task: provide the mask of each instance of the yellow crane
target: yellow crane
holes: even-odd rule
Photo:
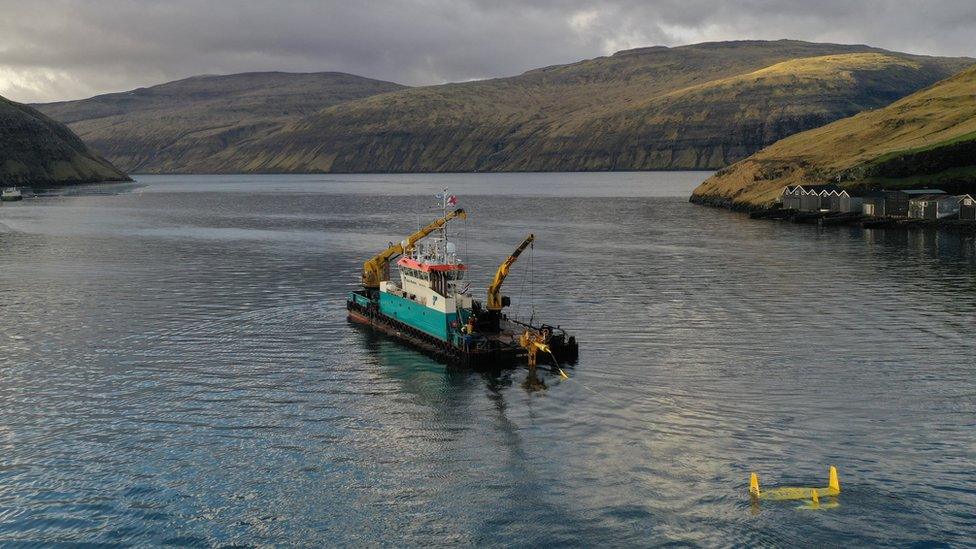
[[[517,260],[520,255],[534,240],[534,234],[529,234],[514,251],[500,266],[496,272],[494,278],[487,291],[487,300],[486,309],[496,315],[501,311],[504,306],[508,305],[507,298],[502,296],[500,292],[502,285],[509,273],[511,267]]]
[[[402,254],[418,241],[443,226],[449,221],[457,217],[466,220],[466,214],[463,209],[459,208],[412,234],[400,243],[391,246],[379,254],[368,260],[363,264],[362,283],[366,290],[378,290],[381,282],[389,278],[389,264],[392,259]]]

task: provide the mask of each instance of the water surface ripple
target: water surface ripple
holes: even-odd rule
[[[976,314],[976,245],[973,238],[935,232],[884,232],[751,221],[738,214],[692,206],[684,200],[702,173],[525,175],[141,177],[134,187],[74,189],[0,208],[0,542],[83,542],[128,545],[554,545],[617,546],[966,545],[976,539]],[[536,233],[536,248],[520,260],[507,285],[520,313],[562,324],[580,336],[581,358],[567,382],[546,374],[547,391],[528,392],[524,369],[495,376],[449,371],[423,356],[346,324],[343,305],[364,257],[429,218],[432,195],[448,184],[472,215],[454,227],[468,256],[475,288],[484,289],[495,267],[527,231]],[[840,467],[843,489],[840,508],[813,513],[784,504],[751,508],[746,494],[749,471],[760,471],[766,483],[824,483],[829,463]]]

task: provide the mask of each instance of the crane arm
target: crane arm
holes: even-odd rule
[[[365,289],[378,289],[381,281],[385,280],[388,276],[389,264],[392,259],[404,253],[403,243],[406,243],[407,248],[411,247],[419,240],[425,237],[435,230],[444,226],[447,222],[456,217],[466,219],[466,212],[460,207],[407,237],[403,242],[395,244],[367,261],[363,264],[362,282]]]
[[[507,259],[502,263],[496,272],[493,280],[487,291],[487,309],[490,311],[499,311],[503,308],[501,292],[501,287],[505,279],[508,275],[511,267],[516,261],[520,255],[534,240],[534,234],[529,234]]]

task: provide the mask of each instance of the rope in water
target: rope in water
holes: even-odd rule
[[[575,379],[570,377],[559,365],[558,361],[552,351],[548,351],[553,360],[556,369],[559,373],[561,378],[574,382],[579,386],[604,399],[618,406],[623,406],[623,404],[618,401],[587,386]]]

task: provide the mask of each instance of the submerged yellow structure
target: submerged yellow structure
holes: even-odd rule
[[[518,340],[520,344],[527,352],[527,365],[531,368],[535,368],[537,364],[537,352],[542,352],[551,354],[551,350],[545,342],[545,338],[535,331],[525,330]]]
[[[820,497],[838,496],[840,492],[840,484],[836,466],[829,466],[828,487],[778,487],[764,490],[760,488],[758,476],[754,471],[750,477],[749,494],[755,500],[811,500],[811,508],[820,508]]]

